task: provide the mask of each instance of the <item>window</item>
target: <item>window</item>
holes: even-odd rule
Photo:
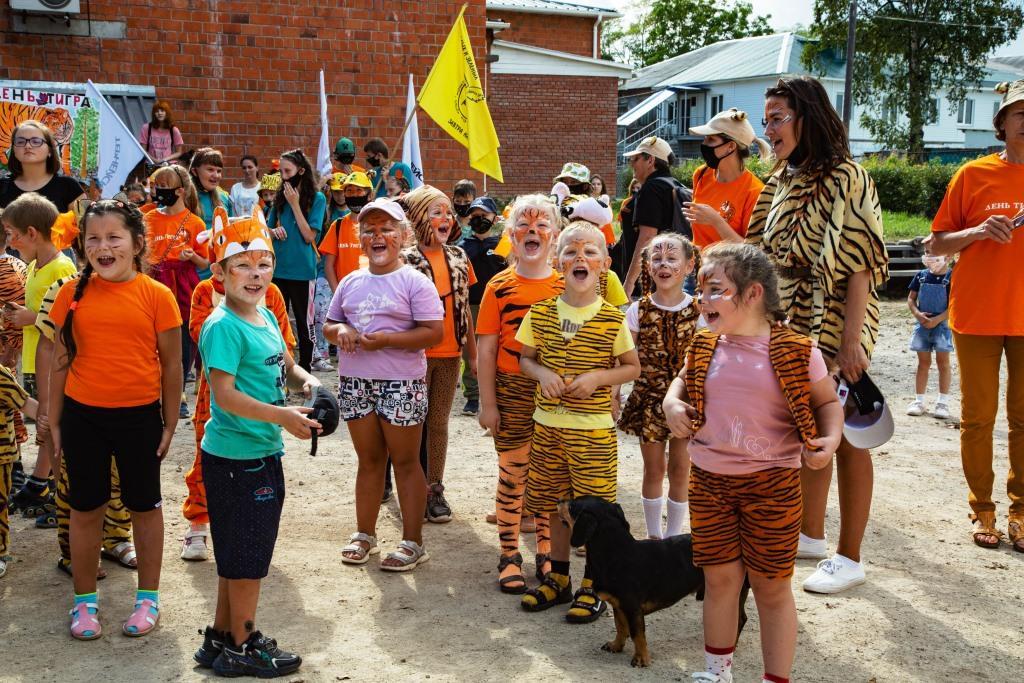
[[[837,93],[836,97],[835,106],[837,112],[842,118],[844,109],[844,93]]]
[[[715,95],[710,98],[710,116],[712,117],[724,110],[724,95]]]
[[[941,99],[937,97],[929,99],[929,108],[925,115],[925,121],[926,125],[933,125],[938,123],[941,103]]]
[[[957,123],[961,125],[973,125],[975,99],[968,98],[960,102],[958,110]]]

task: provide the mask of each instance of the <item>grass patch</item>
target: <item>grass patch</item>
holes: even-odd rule
[[[885,240],[890,241],[908,240],[920,236],[927,236],[931,230],[931,221],[924,216],[906,213],[883,210],[883,223]]]

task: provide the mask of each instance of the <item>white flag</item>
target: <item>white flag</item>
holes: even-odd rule
[[[417,120],[415,112],[417,106],[412,74],[409,78],[409,86],[407,102],[406,119],[412,116],[411,122],[406,130],[403,141],[402,162],[408,165],[413,172],[413,176],[410,180],[410,189],[424,185],[423,168],[421,159]]]
[[[99,113],[99,140],[97,178],[104,198],[110,198],[117,194],[126,181],[128,175],[142,159],[152,160],[138,142],[137,138],[128,128],[98,90],[90,79],[86,86],[86,92],[92,105]]]
[[[317,155],[317,169],[321,176],[324,177],[333,172],[330,155],[330,148],[328,126],[328,111],[323,70],[321,70],[319,75],[320,83],[320,101],[321,133]]]

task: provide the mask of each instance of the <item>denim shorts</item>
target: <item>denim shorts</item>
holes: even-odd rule
[[[920,323],[916,324],[910,345],[910,350],[917,352],[944,352],[948,353],[953,351],[952,333],[948,325],[945,321],[930,329],[924,328]]]

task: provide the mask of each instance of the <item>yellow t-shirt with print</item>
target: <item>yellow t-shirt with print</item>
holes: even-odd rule
[[[538,423],[549,427],[587,430],[596,429],[615,428],[615,423],[611,413],[603,414],[587,414],[555,413],[542,410],[538,408],[532,418]],[[601,299],[596,299],[593,303],[583,307],[571,306],[559,298],[556,305],[563,338],[568,342],[584,324],[595,316],[601,309],[603,303]],[[611,356],[618,357],[636,347],[624,319],[611,347]],[[531,311],[528,311],[516,335],[516,340],[524,345],[533,348],[537,347],[533,331]]]
[[[77,273],[77,269],[71,259],[59,252],[56,257],[45,265],[37,269],[35,260],[29,264],[25,288],[25,299],[27,308],[37,313],[47,290],[58,279]],[[23,372],[29,374],[35,374],[35,366],[36,352],[40,336],[39,330],[34,324],[23,327],[23,350],[22,354]]]

